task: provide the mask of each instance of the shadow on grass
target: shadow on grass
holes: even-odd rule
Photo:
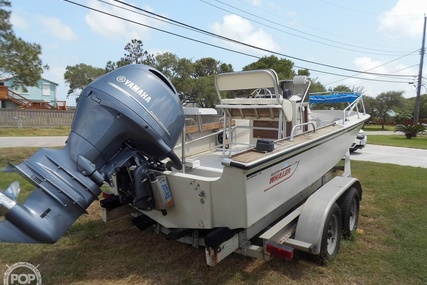
[[[235,254],[232,254],[215,267],[206,266],[204,248],[197,249],[188,245],[166,239],[163,235],[159,235],[150,230],[140,231],[131,225],[130,219],[123,218],[104,225],[100,220],[88,220],[75,224],[60,241],[53,245],[1,245],[4,254],[2,260],[9,265],[19,261],[26,261],[39,266],[43,279],[43,284],[218,284],[254,284],[267,283],[276,284],[302,282],[307,274],[307,268],[323,271],[319,266],[313,263],[305,262],[301,263],[298,255],[293,261],[273,260],[267,262]]]

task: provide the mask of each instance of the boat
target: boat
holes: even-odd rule
[[[26,161],[18,165],[11,165],[8,170],[18,172],[32,182],[36,187],[32,195],[22,204],[18,204],[19,186],[14,182],[6,191],[0,191],[0,203],[6,218],[0,224],[0,238],[1,242],[55,243],[69,227],[101,193],[100,187],[104,184],[110,185],[108,198],[102,200],[101,204],[107,212],[123,205],[135,211],[135,223],[140,229],[153,226],[170,238],[215,249],[232,238],[231,252],[244,248],[244,244],[257,235],[269,224],[298,207],[324,184],[324,177],[348,152],[349,148],[369,115],[364,110],[362,95],[357,94],[344,110],[310,110],[309,90],[310,82],[306,76],[296,76],[290,80],[279,80],[276,73],[270,69],[224,73],[214,77],[219,104],[214,108],[181,107],[177,90],[158,70],[142,65],[130,65],[115,70],[96,80],[82,91],[69,138],[65,147],[59,150],[42,149]]]

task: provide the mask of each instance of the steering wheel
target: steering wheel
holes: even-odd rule
[[[254,97],[257,98],[264,98],[269,95],[269,98],[273,98],[273,95],[269,89],[265,88],[259,88],[257,89],[256,89],[251,93],[250,98]],[[262,90],[262,94],[261,92]]]

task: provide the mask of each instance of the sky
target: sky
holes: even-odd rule
[[[194,61],[206,57],[212,57],[224,63],[231,64],[236,71],[264,56],[273,55],[293,61],[296,69],[305,68],[310,69],[310,77],[328,88],[345,85],[351,88],[363,88],[365,95],[375,97],[382,92],[403,91],[404,98],[416,97],[417,76],[419,71],[424,19],[427,12],[427,0],[363,0],[353,1],[343,0],[183,0],[179,1],[139,0],[12,0],[11,21],[15,34],[28,42],[41,44],[42,50],[41,60],[51,68],[43,73],[42,78],[58,83],[57,100],[67,100],[67,105],[75,105],[75,97],[66,98],[68,87],[64,81],[65,67],[83,63],[103,69],[108,61],[118,61],[125,53],[124,46],[133,39],[140,39],[148,52],[155,55],[159,53],[172,52],[180,58],[187,58]],[[427,69],[424,63],[421,93],[427,93]],[[214,34],[231,39],[245,45],[211,36]]]

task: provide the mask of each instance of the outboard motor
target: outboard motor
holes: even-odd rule
[[[84,88],[80,96],[68,139],[65,147],[59,150],[41,149],[27,160],[17,166],[11,165],[7,170],[19,173],[35,185],[35,189],[23,204],[18,204],[19,184],[15,181],[4,192],[0,191],[0,214],[6,218],[0,224],[0,242],[37,243],[55,243],[79,216],[85,213],[87,208],[101,193],[100,187],[105,181],[111,185],[115,175],[124,175],[122,169],[131,169],[132,177],[126,177],[121,180],[121,187],[127,187],[122,196],[123,202],[131,202],[139,209],[149,211],[153,209],[156,203],[149,182],[156,179],[153,169],[157,172],[166,170],[162,161],[168,158],[170,166],[180,170],[183,166],[173,149],[184,127],[184,115],[177,91],[170,82],[159,71],[144,65],[127,65],[100,77]]]

